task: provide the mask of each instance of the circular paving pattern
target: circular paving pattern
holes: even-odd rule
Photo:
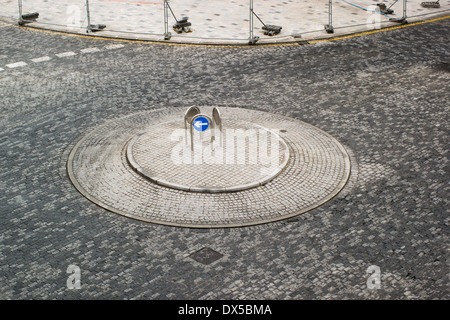
[[[129,163],[134,170],[154,183],[181,190],[197,192],[223,192],[240,191],[262,185],[276,177],[287,164],[289,157],[289,148],[282,138],[276,133],[255,124],[240,120],[224,119],[222,136],[217,132],[215,143],[211,144],[211,139],[214,135],[214,128],[201,133],[193,130],[193,149],[190,144],[190,134],[184,130],[184,123],[182,119],[152,126],[130,141],[127,148],[127,158]]]
[[[175,226],[203,228],[247,226],[289,218],[317,207],[336,196],[345,185],[350,174],[350,159],[344,147],[334,138],[317,128],[301,121],[265,112],[238,108],[220,107],[223,124],[223,149],[217,140],[211,149],[211,132],[195,137],[194,152],[189,155],[190,146],[186,142],[183,119],[186,108],[167,108],[134,114],[108,122],[96,128],[75,145],[69,156],[67,168],[71,181],[84,196],[100,206],[116,213],[143,221]],[[247,136],[240,143],[235,137],[235,147],[229,148],[227,137],[233,136],[227,129],[234,133],[238,130]],[[200,161],[195,162],[196,148],[203,151]],[[211,115],[212,107],[200,107],[202,113]],[[228,157],[232,149],[234,158]]]

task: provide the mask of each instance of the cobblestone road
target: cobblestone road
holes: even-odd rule
[[[19,299],[105,298],[128,299],[357,299],[448,299],[448,240],[449,50],[448,36],[450,19],[343,40],[305,45],[233,48],[154,45],[63,36],[0,25],[0,128],[0,231],[0,297]],[[71,184],[66,173],[66,160],[71,149],[84,134],[106,121],[132,113],[164,107],[191,105],[233,106],[271,112],[299,119],[326,131],[352,151],[357,164],[358,180],[348,186],[346,192],[321,207],[292,219],[253,227],[211,230],[185,229],[139,222],[104,210],[84,198]],[[81,290],[71,290],[66,287],[67,269],[72,263],[81,269]],[[369,266],[380,267],[380,289],[368,289]]]

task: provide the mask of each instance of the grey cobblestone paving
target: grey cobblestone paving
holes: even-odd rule
[[[311,45],[249,48],[215,48],[154,45],[127,43],[122,48],[79,55],[82,49],[93,47],[102,48],[112,42],[40,33],[16,28],[3,28],[0,40],[0,127],[0,204],[0,294],[2,298],[53,299],[73,298],[180,299],[268,298],[283,299],[448,299],[448,206],[449,24],[446,20],[350,39]],[[187,105],[224,105],[266,111],[299,119],[326,131],[351,150],[358,166],[358,179],[350,183],[344,193],[323,206],[293,219],[258,226],[221,230],[183,229],[140,222],[108,212],[85,199],[71,184],[65,171],[65,162],[70,151],[85,133],[109,120],[132,113],[168,106],[183,107]],[[81,268],[81,290],[69,290],[66,286],[67,268],[71,263]],[[190,255],[207,246],[223,256],[207,266],[193,259]],[[381,289],[367,289],[368,269],[373,264],[381,269]],[[28,60],[50,55],[52,60],[33,64]],[[70,57],[53,58],[55,54],[70,51],[78,54]],[[5,65],[27,60],[28,66],[9,68]]]

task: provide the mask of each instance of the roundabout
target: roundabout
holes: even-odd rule
[[[224,124],[228,129],[226,130],[227,136],[218,138],[226,140],[221,147],[218,143],[212,144],[207,140],[211,140],[211,130],[197,134],[203,139],[192,149],[186,139],[185,129],[181,129],[180,121],[173,121],[151,127],[128,143],[127,150],[127,159],[130,165],[134,170],[155,183],[172,188],[187,191],[211,193],[240,191],[262,185],[276,177],[286,165],[289,159],[289,148],[282,138],[272,131],[244,121],[236,120],[227,120]],[[270,148],[276,158],[271,161],[269,150],[269,141],[274,141]]]
[[[335,139],[320,129],[298,120],[266,112],[228,107],[221,109],[224,129],[222,134],[211,144],[212,130],[194,133],[192,149],[183,126],[183,108],[168,108],[132,114],[106,123],[92,131],[76,144],[69,156],[67,167],[71,181],[84,196],[100,206],[116,213],[139,220],[166,225],[201,228],[216,228],[246,226],[276,221],[292,217],[318,207],[338,194],[349,178],[351,163],[345,148]],[[201,107],[207,113],[211,113],[212,107]]]

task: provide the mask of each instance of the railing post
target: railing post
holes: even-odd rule
[[[334,33],[334,29],[332,25],[332,0],[329,0],[329,20],[327,25],[325,25],[325,29],[327,33]]]
[[[168,6],[169,6],[167,1],[169,0],[164,0],[164,4],[163,2],[164,8],[164,40],[170,40],[171,36],[171,33],[169,32],[168,23]]]
[[[86,32],[89,32],[91,27],[90,18],[89,4],[89,0],[86,0],[86,10],[87,24],[87,28]]]
[[[249,40],[252,40],[253,38],[253,0],[250,0],[249,9]]]
[[[22,21],[22,7],[23,5],[22,0],[18,0],[19,12],[19,21]]]
[[[407,17],[407,0],[403,0],[403,15],[402,19],[406,21]]]
[[[249,44],[252,45],[256,44],[256,43],[259,39],[259,37],[258,36],[254,36],[253,27],[253,20],[254,16],[253,5],[253,0],[250,0],[249,7]]]
[[[390,18],[389,21],[394,22],[400,23],[403,24],[407,24],[407,0],[403,0],[403,14],[402,18]]]

